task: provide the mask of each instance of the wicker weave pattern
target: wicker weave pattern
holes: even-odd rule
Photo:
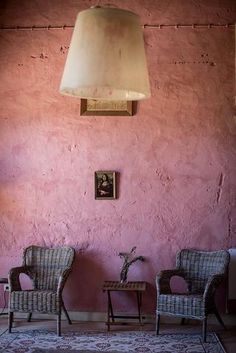
[[[56,249],[45,248],[37,246],[30,246],[24,250],[23,257],[23,266],[21,267],[12,268],[9,273],[10,294],[9,297],[9,332],[11,332],[13,317],[13,312],[23,312],[31,314],[34,312],[57,314],[58,316],[58,335],[60,335],[61,325],[61,310],[63,309],[70,324],[71,322],[69,316],[65,308],[62,297],[62,291],[66,281],[71,271],[75,253],[73,248],[67,247],[63,247]],[[33,286],[33,290],[22,290],[19,278],[21,273],[27,274],[32,280]]]
[[[169,315],[174,315],[174,317],[178,311],[178,315],[185,317],[200,318],[204,318],[205,316],[205,308],[203,299],[201,295],[160,295],[160,296],[158,300],[158,311],[161,313],[165,313]],[[168,314],[166,311],[168,307]]]
[[[31,291],[27,290],[25,291],[12,291],[10,298],[10,310],[14,311],[23,312],[33,312],[48,313],[57,314],[60,309],[60,301],[58,296],[56,292],[50,291]]]
[[[228,254],[224,251],[215,251],[211,252],[195,251],[185,249],[181,251],[177,254],[177,259],[176,264],[179,269],[183,270],[185,279],[188,284],[190,293],[203,293],[208,279],[210,276],[221,273],[221,274],[225,274],[228,262],[227,263]]]
[[[72,264],[73,258],[73,249],[67,248],[50,249],[33,246],[31,246],[24,251],[23,260],[23,264],[25,267],[29,267],[32,274],[32,278],[34,283],[35,289],[50,290],[56,290],[60,276],[66,268],[70,268]]]
[[[203,328],[203,339],[206,340],[206,318],[209,313],[213,312],[221,324],[224,325],[216,308],[214,300],[214,295],[217,288],[226,276],[229,262],[229,253],[226,251],[217,251],[209,252],[184,249],[177,254],[176,263],[176,269],[172,270],[163,271],[156,277],[157,293],[157,307],[156,311],[157,315],[157,334],[159,330],[160,315],[172,315],[184,318],[193,318],[204,321]],[[170,282],[171,277],[176,275],[181,276],[186,280],[188,287],[188,293],[183,294],[171,293]]]

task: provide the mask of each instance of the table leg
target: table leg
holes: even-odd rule
[[[113,323],[114,321],[114,316],[112,304],[111,298],[111,294],[109,290],[107,291],[108,297],[108,312],[107,319],[108,331],[110,331],[110,317],[112,320]]]
[[[113,323],[114,321],[114,316],[112,303],[111,298],[111,294],[109,290],[108,292],[109,304],[110,308],[110,312],[112,320]]]
[[[108,302],[106,303],[108,303],[107,312],[107,328],[109,332],[110,330],[110,304],[109,295],[109,291],[107,291],[108,298]]]
[[[138,312],[139,322],[142,326],[142,316],[141,312],[142,300],[142,292],[137,291],[136,294],[137,294],[137,298]]]

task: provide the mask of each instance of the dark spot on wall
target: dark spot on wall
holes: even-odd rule
[[[34,59],[38,59],[36,58],[43,59],[47,59],[48,57],[46,54],[42,53],[38,54],[40,55],[31,55],[30,57]]]
[[[49,57],[43,53],[41,53],[39,57],[41,59],[47,59]]]
[[[62,46],[60,47],[60,51],[63,55],[64,54],[68,51],[69,47],[70,46]]]

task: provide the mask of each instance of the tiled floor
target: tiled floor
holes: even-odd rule
[[[236,321],[234,326],[228,326],[226,332],[218,325],[209,325],[209,330],[217,333],[227,353],[236,353]],[[17,319],[14,325],[19,330],[25,331],[30,328],[31,329],[47,328],[51,330],[55,330],[56,335],[56,320],[34,320],[30,323],[26,322],[27,321]],[[68,325],[66,321],[63,321],[62,326],[62,334],[67,331],[86,330],[106,330],[105,324],[100,322],[75,322],[74,321],[72,325]],[[198,324],[187,324],[183,326],[179,325],[162,324],[161,326],[160,333],[189,331],[190,332],[198,332],[201,330],[201,326]],[[116,326],[112,327],[112,330],[155,330],[154,324],[146,324],[142,327],[129,325]],[[7,316],[0,316],[0,334],[7,330]]]

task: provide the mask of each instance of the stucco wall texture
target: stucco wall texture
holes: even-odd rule
[[[63,293],[68,310],[102,312],[106,310],[106,298],[101,288],[104,279],[118,279],[122,262],[117,252],[130,250],[133,246],[137,246],[137,254],[147,257],[144,263],[136,263],[130,269],[129,280],[144,280],[148,282],[148,291],[144,298],[144,312],[153,314],[155,306],[155,276],[161,269],[174,267],[176,252],[183,247],[209,250],[227,249],[236,245],[236,115],[234,98],[235,66],[235,33],[233,28],[196,28],[145,28],[144,33],[152,95],[151,99],[138,103],[134,117],[79,117],[80,100],[73,98],[61,96],[58,90],[72,32],[72,29],[11,31],[0,31],[0,231],[0,276],[6,276],[10,267],[21,264],[22,249],[32,244],[50,246],[72,245],[76,250],[76,260],[73,272]],[[116,1],[108,0],[112,4],[133,11],[140,15],[142,24],[161,24],[234,23],[236,18],[236,3],[232,0],[207,0],[201,1],[181,0],[138,0]],[[97,1],[42,1],[0,1],[0,23],[5,26],[73,25],[78,12],[98,3]],[[117,200],[94,200],[94,174],[95,170],[113,170],[119,172]],[[131,311],[134,306],[135,297],[119,297],[117,303],[119,310]]]

